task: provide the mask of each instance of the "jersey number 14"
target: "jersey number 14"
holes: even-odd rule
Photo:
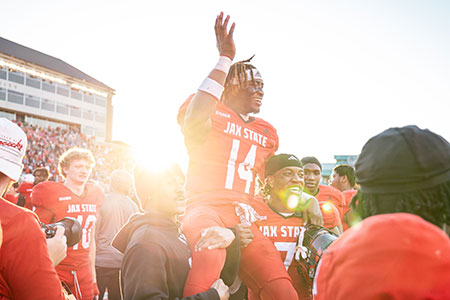
[[[240,179],[245,181],[245,193],[249,194],[251,184],[253,180],[253,174],[252,169],[255,163],[256,157],[257,145],[252,145],[245,158],[242,162],[237,161],[239,152],[240,141],[234,138],[233,141],[229,159],[228,162],[226,179],[225,188],[232,190],[234,182],[236,170],[236,164],[239,163],[238,165],[237,172]]]

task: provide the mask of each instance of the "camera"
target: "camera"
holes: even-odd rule
[[[45,224],[41,222],[41,228],[43,228],[47,239],[55,236],[56,232],[56,226],[60,226],[65,229],[64,234],[67,239],[67,247],[71,247],[78,243],[81,239],[82,235],[82,229],[80,224],[78,220],[74,218],[70,217],[66,217],[56,222],[49,224]]]

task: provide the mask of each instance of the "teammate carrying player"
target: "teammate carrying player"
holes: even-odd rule
[[[95,252],[94,229],[97,218],[97,213],[104,200],[103,191],[96,185],[88,181],[95,162],[93,155],[88,149],[72,148],[64,153],[59,159],[58,168],[59,172],[65,179],[65,183],[58,183],[49,181],[38,184],[33,189],[32,202],[36,209],[36,213],[42,222],[49,223],[60,220],[64,217],[74,217],[79,221],[83,229],[83,236],[79,243],[68,249],[66,259],[59,264],[56,269],[60,279],[66,283],[78,300],[85,299],[92,300],[98,293],[97,285],[95,281]]]
[[[265,160],[278,149],[278,137],[275,129],[266,121],[249,115],[259,112],[263,96],[263,83],[261,75],[256,68],[247,61],[239,62],[231,66],[235,53],[235,45],[233,40],[234,22],[228,32],[229,15],[224,19],[223,13],[216,17],[215,32],[220,58],[218,63],[201,85],[197,93],[189,98],[180,109],[178,119],[183,131],[190,159],[186,185],[189,201],[186,215],[183,221],[183,230],[191,246],[193,262],[184,290],[185,296],[194,294],[208,290],[212,283],[219,278],[226,256],[225,249],[204,250],[195,252],[194,246],[200,238],[202,229],[213,226],[232,227],[241,221],[235,211],[235,202],[250,204],[254,195],[255,175],[263,169]],[[239,276],[250,289],[261,299],[297,299],[297,295],[278,253],[272,242],[263,236],[253,223],[250,227],[255,239],[242,251]]]
[[[269,237],[279,251],[287,271],[291,278],[300,300],[307,300],[312,299],[311,285],[306,270],[302,273],[298,272],[301,266],[294,258],[298,238],[305,223],[309,218],[309,223],[319,225],[323,225],[323,221],[320,209],[319,202],[314,197],[303,192],[304,182],[303,166],[299,159],[294,155],[290,154],[279,154],[271,157],[267,163],[264,171],[265,179],[264,193],[266,201],[259,200],[254,202],[253,205],[258,214],[265,217],[264,219],[256,222],[264,236]],[[249,299],[254,299],[253,294],[249,292]]]

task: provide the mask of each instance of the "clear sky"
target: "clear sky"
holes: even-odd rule
[[[293,153],[299,156],[315,155],[323,162],[333,162],[334,154],[358,154],[367,139],[389,127],[413,124],[435,131],[450,141],[450,1],[394,1],[390,0],[294,1],[237,0],[217,1],[138,1],[70,0],[38,1],[2,0],[0,4],[0,36],[64,60],[115,89],[118,93],[113,97],[114,113],[114,139],[128,142],[149,157],[169,156],[184,165],[186,160],[182,136],[176,122],[177,109],[187,96],[195,91],[218,60],[213,27],[216,15],[222,10],[236,22],[235,39],[237,50],[236,59],[241,60],[256,54],[253,63],[260,71],[265,81],[265,94],[260,116],[274,125],[280,137],[280,151]]]

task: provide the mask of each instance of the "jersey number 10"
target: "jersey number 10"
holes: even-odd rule
[[[91,232],[94,225],[97,219],[95,215],[89,215],[86,219],[84,227],[82,229],[82,237],[79,243],[73,246],[73,250],[78,250],[79,246],[80,242],[82,247],[82,248],[87,249],[88,249],[90,244],[91,238]],[[83,215],[78,215],[77,218],[80,224],[83,224]]]
[[[246,156],[244,160],[238,164],[238,168],[237,172],[240,179],[246,181],[245,188],[245,193],[249,194],[251,184],[253,180],[253,176],[252,169],[255,163],[256,157],[257,145],[252,145]],[[240,145],[240,141],[234,138],[233,141],[227,168],[227,174],[226,179],[225,188],[232,190],[233,186],[239,150]]]

